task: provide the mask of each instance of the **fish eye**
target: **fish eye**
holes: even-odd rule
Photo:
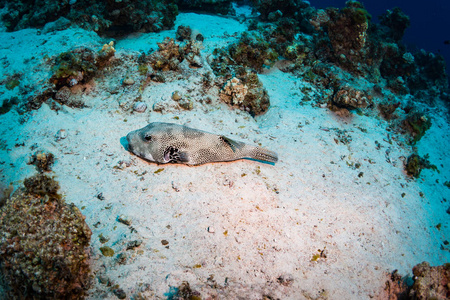
[[[150,135],[145,135],[144,138],[146,141],[151,141],[152,140],[152,136]]]

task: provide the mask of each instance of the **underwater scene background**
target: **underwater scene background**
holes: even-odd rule
[[[0,299],[446,299],[450,298],[449,231],[450,210],[449,103],[447,62],[449,58],[448,15],[450,6],[444,2],[255,0],[249,1],[209,0],[98,1],[84,0],[48,0],[0,1]]]

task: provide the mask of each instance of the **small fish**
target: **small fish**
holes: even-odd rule
[[[170,163],[178,163],[190,165],[197,165],[214,162],[219,162],[232,161],[246,158],[265,162],[274,163],[278,161],[278,157],[276,153],[263,148],[236,141],[221,135],[218,135],[176,124],[170,123],[154,122],[140,129],[128,133],[127,138],[129,151],[144,159],[161,164]]]

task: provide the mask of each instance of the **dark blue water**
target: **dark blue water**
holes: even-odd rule
[[[370,1],[361,1],[367,10],[372,16],[372,21],[378,23],[378,16],[382,15],[388,9],[398,7],[409,16],[411,25],[406,31],[403,40],[404,44],[408,46],[409,50],[413,52],[417,49],[424,49],[430,52],[443,55],[446,61],[447,67],[447,73],[449,73],[450,55],[450,44],[444,44],[444,40],[450,40],[450,1],[444,0],[413,1],[397,0],[372,0]],[[317,8],[336,7],[340,8],[344,7],[346,1],[342,0],[310,0],[311,5]]]

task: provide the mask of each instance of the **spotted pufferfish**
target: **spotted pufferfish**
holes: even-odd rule
[[[146,160],[160,164],[173,163],[178,163],[190,165],[199,165],[207,163],[232,161],[242,159],[249,159],[272,163],[276,163],[279,159],[277,153],[260,147],[251,145],[231,139],[222,135],[218,135],[195,129],[185,126],[171,123],[153,122],[142,128],[128,133],[126,138],[128,143],[128,150],[138,156]]]

